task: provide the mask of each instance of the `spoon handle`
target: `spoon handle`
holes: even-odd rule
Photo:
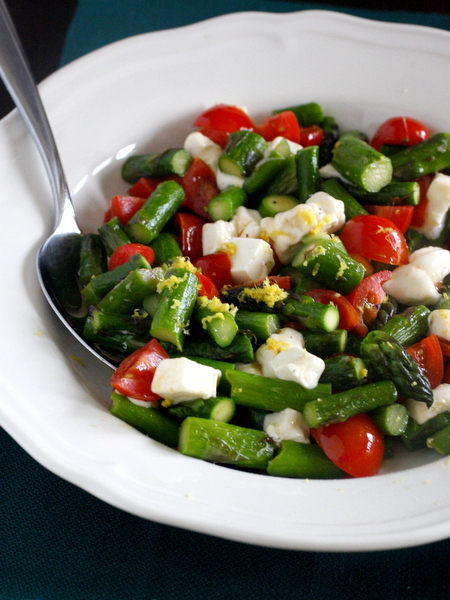
[[[64,219],[70,221],[73,208],[57,147],[36,85],[21,43],[7,8],[4,0],[0,0],[0,76],[17,107],[36,144],[45,166],[50,183],[55,206],[55,217],[54,230],[60,226],[63,213]],[[71,231],[74,230],[75,216],[73,216],[73,223],[62,224]]]

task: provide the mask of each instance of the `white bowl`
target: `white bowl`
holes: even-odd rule
[[[239,472],[185,457],[140,434],[107,413],[109,369],[91,358],[67,333],[48,308],[39,289],[35,272],[35,254],[52,226],[52,205],[48,184],[38,154],[19,116],[14,112],[0,122],[0,179],[2,183],[2,297],[1,328],[3,339],[0,368],[0,423],[27,451],[50,470],[105,501],[144,518],[239,541],[289,549],[340,551],[392,549],[439,540],[450,535],[450,462],[430,452],[399,453],[377,477],[336,481],[289,480]],[[433,130],[450,131],[449,92],[450,34],[440,30],[370,21],[325,11],[305,11],[291,14],[237,13],[183,28],[137,36],[106,47],[68,65],[43,83],[41,90],[68,177],[81,225],[88,231],[99,225],[110,196],[127,190],[118,173],[124,156],[132,150],[161,149],[184,142],[194,115],[217,102],[245,105],[256,120],[277,107],[316,100],[346,128],[359,128],[371,134],[384,118],[406,114],[425,121]]]

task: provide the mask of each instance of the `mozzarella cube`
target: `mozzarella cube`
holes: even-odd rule
[[[276,378],[289,381],[293,381],[298,383],[307,389],[312,389],[316,387],[323,372],[325,367],[324,361],[320,358],[310,353],[305,349],[294,347],[281,352],[271,361],[271,366]]]
[[[272,365],[273,359],[281,352],[291,348],[295,348],[304,349],[304,341],[301,333],[289,327],[285,327],[270,336],[257,350],[255,354],[256,361],[261,365],[262,374],[267,377],[276,378]]]
[[[230,255],[231,265],[231,275],[232,283],[237,284],[266,278],[273,267],[275,263],[272,248],[268,243],[261,239],[233,237],[231,241],[234,253]]]
[[[434,334],[443,339],[450,341],[450,310],[446,309],[438,309],[430,312],[428,319],[429,327],[428,335],[432,335]]]
[[[265,239],[269,239],[272,243],[279,259],[284,264],[290,263],[298,252],[303,237],[308,234],[321,232],[332,233],[338,230],[345,223],[344,205],[342,201],[336,199],[324,192],[318,192],[310,197],[306,203],[300,204],[286,211],[278,213],[273,217],[263,218],[261,222],[261,236]]]
[[[199,132],[190,133],[185,140],[184,149],[194,158],[199,158],[202,160],[216,173],[217,169],[218,159],[222,153],[222,149],[218,144],[214,143],[211,139]]]
[[[221,375],[220,371],[211,367],[200,364],[184,357],[172,358],[162,360],[156,368],[151,387],[152,392],[175,404],[199,398],[205,399],[216,396],[218,382]]]
[[[291,440],[302,443],[309,443],[309,429],[305,423],[301,413],[291,408],[287,408],[282,411],[266,415],[263,425],[264,430],[274,441],[279,442],[283,440]]]
[[[241,205],[236,211],[230,222],[231,222],[235,225],[236,235],[239,237],[244,237],[259,238],[261,230],[260,223],[262,218],[258,210],[248,209]]]
[[[222,191],[229,187],[234,186],[242,187],[245,179],[238,176],[233,175],[225,173],[218,168],[217,167],[216,174],[216,184],[220,191]]]
[[[429,305],[436,303],[440,295],[428,274],[422,269],[418,268],[412,264],[408,264],[397,267],[393,272],[391,279],[383,283],[382,287],[387,294],[392,296],[401,303],[414,306],[422,304]]]
[[[430,185],[427,192],[428,205],[427,206],[424,226],[415,229],[424,234],[429,239],[434,240],[439,236],[443,229],[447,212],[450,207],[450,176],[441,173],[437,173]]]
[[[204,223],[202,230],[202,247],[203,255],[211,254],[220,251],[226,250],[232,239],[236,234],[236,229],[234,223],[221,220],[219,220],[213,223]]]
[[[450,409],[450,384],[444,383],[436,387],[433,391],[433,404],[429,407],[423,402],[411,399],[406,400],[406,407],[410,416],[419,424],[422,424],[438,414],[449,411]]]
[[[415,251],[409,256],[409,263],[425,271],[435,285],[440,282],[450,273],[450,252],[442,248],[429,246]]]

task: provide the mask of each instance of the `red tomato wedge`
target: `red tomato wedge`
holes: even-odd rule
[[[169,356],[156,339],[152,339],[150,342],[127,357],[119,366],[113,374],[110,381],[113,388],[120,393],[126,396],[140,400],[147,401],[155,401],[161,397],[151,392],[151,386],[156,368],[163,359],[169,358]]]
[[[316,125],[312,125],[307,127],[301,127],[300,132],[300,144],[304,147],[315,145],[320,145],[323,140],[324,135],[324,131],[320,126]]]
[[[175,224],[179,231],[180,243],[183,256],[187,256],[192,261],[194,261],[202,255],[202,229],[206,221],[195,215],[179,212],[175,215],[174,220]]]
[[[417,180],[419,184],[420,188],[420,201],[418,205],[414,207],[413,218],[412,216],[411,226],[419,228],[425,224],[426,216],[429,202],[427,196],[428,189],[435,175],[428,175],[422,177]]]
[[[138,197],[133,195],[125,196],[116,195],[111,200],[109,209],[105,217],[105,222],[106,222],[114,217],[118,217],[122,225],[126,226],[129,220],[143,205],[147,196],[144,197],[140,196]]]
[[[443,353],[444,360],[446,360],[450,359],[450,343],[449,341],[442,338],[438,338],[440,344],[442,355]]]
[[[381,285],[392,277],[392,272],[387,270],[383,270],[366,277],[346,298],[356,310],[359,316],[359,320],[353,331],[357,334],[363,337],[368,333],[368,329],[367,325],[374,321],[378,313],[378,305],[381,304],[386,297],[386,294]]]
[[[223,104],[219,104],[208,109],[199,115],[193,122],[193,126],[203,128],[210,128],[223,131],[230,133],[243,129],[249,129],[253,130],[255,126],[252,120],[246,112],[241,108],[236,106]]]
[[[202,273],[198,272],[195,274],[197,278],[200,285],[199,295],[206,296],[209,300],[215,297],[219,297],[219,292],[213,280],[208,277]]]
[[[202,271],[202,273],[211,279],[219,290],[224,286],[230,284],[231,280],[231,261],[229,255],[224,252],[218,252],[202,256],[194,261],[194,266]]]
[[[426,337],[417,343],[405,349],[414,359],[419,365],[428,379],[432,389],[441,384],[444,376],[444,362],[442,349],[438,337],[434,334]]]
[[[348,301],[346,297],[338,293],[331,290],[317,289],[309,290],[305,294],[313,298],[317,302],[324,304],[333,304],[338,309],[340,316],[340,321],[338,327],[340,329],[344,329],[348,331],[352,330],[356,326],[359,321],[359,314],[352,304]]]
[[[408,263],[408,248],[404,235],[394,223],[389,219],[374,215],[359,215],[352,218],[344,225],[339,237],[349,253],[358,254],[372,260],[394,265],[402,265]]]
[[[300,143],[300,127],[297,119],[295,115],[292,111],[282,111],[282,112],[269,116],[265,117],[255,131],[267,141],[271,141],[277,137],[281,136],[295,143]]]
[[[192,210],[195,214],[208,221],[212,220],[206,210],[207,207],[212,198],[216,196],[219,192],[216,182],[216,176],[210,167],[200,158],[195,158],[190,165],[181,183],[186,195],[184,206]]]
[[[428,128],[418,120],[403,116],[391,118],[382,123],[378,128],[373,137],[371,144],[378,151],[383,144],[406,146],[411,146],[423,140],[428,138],[431,134]]]
[[[403,205],[399,206],[371,205],[365,205],[364,207],[370,214],[389,219],[394,223],[403,234],[407,231],[411,224],[414,212],[416,207]]]
[[[128,194],[131,196],[137,196],[146,199],[151,195],[156,188],[161,182],[161,179],[141,177],[137,182],[128,189]]]
[[[133,254],[140,254],[152,265],[155,259],[155,255],[153,249],[145,245],[137,243],[129,243],[116,248],[109,258],[108,265],[109,271],[128,261]]]
[[[373,421],[365,413],[360,413],[341,423],[335,423],[311,430],[312,435],[324,452],[333,463],[345,472],[353,477],[364,477],[374,475],[378,472],[383,459],[384,447],[384,441],[383,436]]]

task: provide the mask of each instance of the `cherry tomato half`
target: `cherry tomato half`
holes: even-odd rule
[[[163,359],[169,358],[169,356],[156,339],[152,339],[151,341],[125,358],[113,374],[110,381],[113,388],[120,393],[139,400],[150,401],[158,400],[160,397],[151,391],[151,386],[156,368]]]
[[[262,122],[256,129],[257,133],[263,137],[267,141],[271,141],[277,137],[281,136],[295,143],[300,143],[300,127],[297,119],[295,115],[292,111],[282,111],[282,112],[263,118]]]
[[[114,217],[118,217],[122,225],[126,226],[131,217],[143,206],[145,199],[149,196],[140,196],[130,195],[126,196],[116,195],[111,200],[109,209],[105,217],[105,222],[106,222]]]
[[[219,292],[217,288],[212,279],[211,279],[202,273],[196,272],[195,274],[197,278],[200,285],[199,294],[201,296],[205,296],[210,300],[215,297],[219,297]]]
[[[206,209],[211,199],[216,196],[219,192],[216,182],[216,176],[210,167],[200,158],[195,158],[191,163],[185,175],[182,180],[182,186],[186,194],[186,198],[184,202],[184,206],[192,210],[195,214],[208,221],[212,220]]]
[[[304,147],[315,145],[319,146],[323,139],[324,135],[324,131],[320,126],[316,125],[312,125],[307,127],[301,127],[300,132],[300,144]]]
[[[394,265],[402,265],[408,263],[408,248],[404,235],[394,223],[389,219],[370,214],[368,215],[359,215],[352,218],[345,224],[340,234],[340,238],[349,253],[358,254],[372,260]]]
[[[433,334],[427,337],[407,348],[406,350],[414,359],[419,365],[428,379],[432,389],[441,384],[444,376],[444,365],[443,354],[439,338]]]
[[[361,413],[351,417],[342,423],[335,423],[311,430],[312,435],[322,449],[334,464],[348,474],[354,477],[363,477],[375,475],[378,471],[383,460],[384,448],[384,441],[383,436],[376,425],[368,415]]]
[[[202,255],[202,232],[203,226],[206,222],[205,220],[195,215],[179,212],[175,215],[174,220],[175,224],[179,231],[180,243],[181,249],[183,256],[187,256],[192,261],[194,261]]]
[[[202,271],[202,273],[211,279],[219,290],[224,286],[230,284],[231,278],[231,261],[229,255],[224,252],[218,252],[202,256],[194,261],[194,266]]]
[[[388,270],[384,270],[375,273],[365,278],[346,298],[358,312],[359,320],[353,331],[358,335],[363,337],[368,333],[368,329],[367,325],[374,321],[377,316],[379,310],[379,306],[386,297],[382,284],[392,277],[392,272]]]
[[[416,207],[404,205],[399,206],[383,205],[365,205],[364,208],[371,214],[390,219],[399,229],[403,233],[405,233],[411,224],[414,212]]]
[[[109,271],[126,262],[135,254],[140,254],[152,265],[155,259],[155,255],[153,249],[145,245],[137,243],[128,243],[116,248],[109,258],[108,265]]]
[[[210,128],[225,131],[231,133],[243,129],[249,129],[253,130],[255,126],[252,120],[249,116],[243,109],[236,106],[223,104],[219,104],[208,109],[199,115],[193,122],[193,126],[203,128]]]
[[[383,144],[406,146],[410,146],[430,137],[431,134],[428,128],[421,122],[408,117],[402,116],[400,117],[394,117],[387,120],[379,126],[372,140],[371,145],[378,151]]]

